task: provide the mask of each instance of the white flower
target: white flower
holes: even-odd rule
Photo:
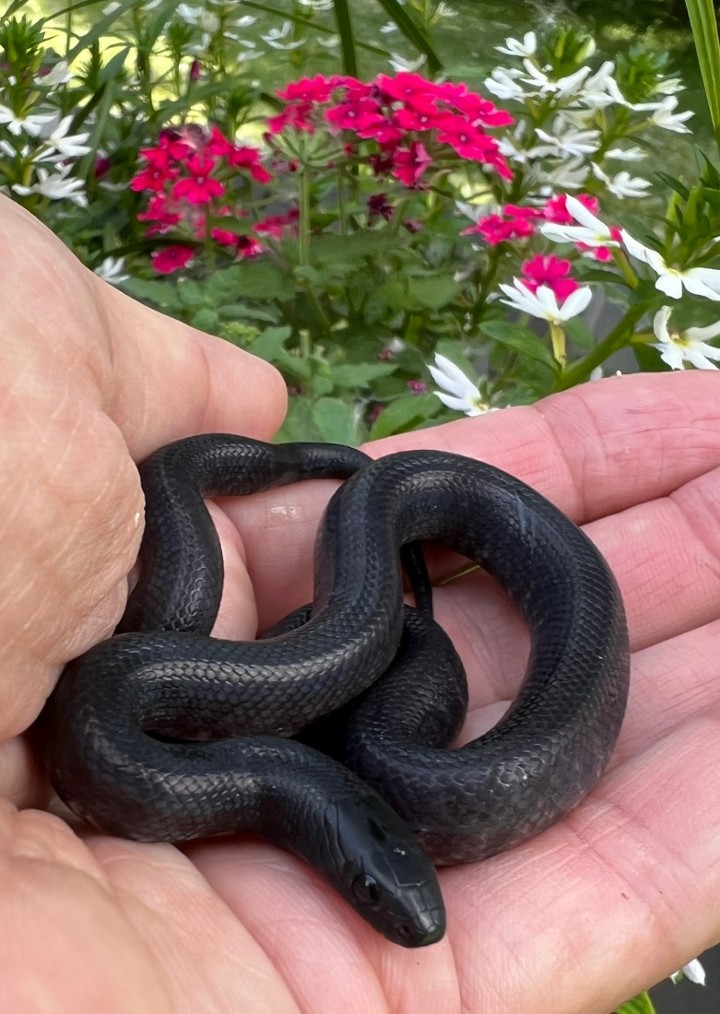
[[[521,76],[521,72],[514,69],[506,69],[498,67],[491,72],[491,76],[484,80],[484,88],[498,98],[505,100],[514,99],[522,99],[531,94],[525,91],[516,79]]]
[[[309,8],[313,11],[318,12],[323,12],[332,9],[333,5],[333,0],[299,0],[301,6]]]
[[[576,129],[561,116],[557,116],[553,123],[554,135],[539,128],[535,129],[537,136],[547,144],[541,145],[535,149],[538,155],[575,156],[593,153],[599,149],[600,132],[592,129]]]
[[[39,75],[34,78],[34,83],[39,86],[47,87],[51,88],[68,82],[72,79],[73,75],[68,69],[68,65],[66,60],[60,60],[49,72],[43,75]]]
[[[537,40],[535,32],[530,31],[525,34],[522,41],[512,38],[505,38],[505,47],[499,46],[494,47],[497,51],[511,56],[528,57],[534,55],[537,49]]]
[[[514,278],[512,287],[501,283],[499,287],[508,298],[500,300],[515,309],[546,320],[551,324],[559,325],[583,312],[591,301],[592,295],[591,289],[587,286],[579,288],[569,295],[561,306],[557,303],[557,298],[553,290],[546,286],[539,286],[535,293],[531,292],[521,280]]]
[[[694,959],[677,972],[670,977],[674,984],[683,976],[696,984],[704,986],[706,982],[706,978],[704,969],[701,963],[698,959]]]
[[[645,159],[646,155],[639,146],[634,146],[626,149],[618,148],[612,148],[607,151],[605,157],[627,162],[637,161],[641,161]]]
[[[33,193],[41,194],[51,200],[59,200],[67,198],[80,206],[87,206],[86,196],[81,192],[84,186],[83,181],[78,179],[66,179],[70,167],[64,167],[56,175],[51,175],[41,166],[37,166],[37,172],[38,182],[31,186],[12,184],[12,191],[24,196]]]
[[[565,225],[549,222],[540,226],[540,232],[548,238],[556,242],[567,242],[582,243],[590,247],[609,246],[619,246],[619,242],[613,237],[610,227],[605,224],[599,219],[581,202],[576,198],[570,195],[566,195],[565,205],[568,212],[580,225]]]
[[[47,123],[51,122],[55,117],[55,113],[37,114],[31,114],[23,118],[17,117],[12,110],[5,106],[0,104],[0,124],[6,124],[8,129],[13,136],[18,136],[23,132],[34,137],[38,136]]]
[[[677,299],[681,297],[683,288],[690,292],[715,301],[720,301],[720,270],[700,267],[684,269],[669,267],[660,253],[645,246],[635,239],[625,230],[621,230],[622,240],[630,255],[650,266],[659,275],[655,287],[672,298]]]
[[[583,104],[592,109],[601,108],[611,104],[615,99],[608,93],[608,85],[610,81],[617,88],[613,75],[615,68],[613,61],[605,61],[596,72],[586,79],[577,97]]]
[[[555,95],[560,98],[572,97],[578,90],[580,85],[590,73],[590,67],[582,67],[573,74],[554,80],[532,63],[529,59],[525,59],[523,63],[527,73],[523,80],[536,87],[541,95]]]
[[[118,284],[123,281],[127,280],[130,276],[124,272],[124,258],[119,258],[107,257],[94,269],[94,273],[107,282],[111,284]]]
[[[467,416],[476,416],[490,410],[489,406],[482,400],[478,388],[461,369],[448,359],[439,353],[435,353],[435,366],[428,365],[428,369],[434,381],[441,390],[434,392],[443,404],[452,410],[464,412]]]
[[[305,44],[306,39],[300,39],[293,41],[283,42],[290,34],[292,30],[292,23],[286,20],[280,29],[272,29],[265,34],[260,36],[271,48],[287,51],[298,48]]]
[[[653,329],[659,341],[652,346],[660,352],[662,360],[673,369],[683,369],[686,361],[698,369],[718,369],[711,360],[720,360],[720,349],[714,347],[705,343],[704,339],[711,339],[720,335],[720,321],[705,327],[691,327],[682,332],[671,332],[667,326],[671,313],[671,307],[663,306],[655,315],[653,321]]]
[[[669,95],[674,94],[685,89],[685,87],[680,78],[664,78],[657,82],[652,89],[652,93],[657,93]]]
[[[652,122],[657,126],[674,132],[683,133],[691,133],[690,129],[684,125],[684,121],[695,115],[692,111],[687,111],[680,113],[675,113],[674,111],[679,101],[675,95],[669,95],[660,105],[656,107],[651,117]]]
[[[416,59],[408,59],[399,54],[391,52],[389,61],[390,65],[397,73],[408,72],[414,72],[424,65],[426,58],[424,54],[420,54]]]
[[[50,147],[50,151],[40,154],[36,159],[45,159],[52,156],[53,150],[59,152],[64,158],[71,158],[81,156],[87,153],[92,149],[83,143],[88,139],[89,133],[82,133],[74,135],[67,135],[72,121],[72,115],[61,119],[60,113],[57,113],[51,121],[44,125],[40,135],[41,139]]]
[[[597,164],[591,162],[591,169],[593,173],[607,188],[613,195],[619,198],[638,198],[647,196],[646,191],[651,185],[650,181],[637,177],[631,177],[627,171],[622,171],[610,178]]]
[[[379,31],[383,34],[391,34],[399,30],[397,26],[394,22],[389,22],[380,27]]]
[[[562,162],[552,169],[541,168],[540,165],[533,166],[529,176],[540,186],[543,196],[552,196],[556,191],[578,189],[582,187],[589,174],[589,168],[581,155]]]

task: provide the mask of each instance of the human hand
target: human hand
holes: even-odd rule
[[[636,653],[629,712],[612,770],[585,803],[559,825],[519,848],[481,864],[440,871],[450,919],[447,939],[424,951],[405,951],[379,938],[301,862],[268,844],[228,839],[186,846],[141,845],[94,834],[79,837],[57,817],[36,809],[15,813],[12,803],[38,800],[39,785],[18,732],[35,716],[62,662],[109,632],[122,609],[126,574],[137,549],[140,497],[131,460],[180,435],[226,429],[267,438],[279,421],[283,399],[267,367],[128,300],[90,276],[34,221],[3,205],[0,230],[19,255],[0,283],[6,285],[1,414],[6,485],[2,638],[4,652],[2,788],[0,851],[6,875],[0,914],[0,1008],[16,1010],[229,1011],[376,1011],[601,1013],[687,960],[720,935],[712,898],[719,853],[711,714],[713,639],[720,630],[720,577],[713,566],[713,496],[720,488],[720,410],[715,407],[715,377],[705,374],[612,379],[569,392],[532,407],[460,422],[371,446],[373,455],[402,447],[432,446],[485,458],[529,481],[587,527],[615,570],[625,595]],[[311,541],[330,484],[310,483],[223,505],[214,512],[224,544],[228,593],[217,633],[245,638],[309,597]],[[467,663],[472,687],[468,734],[492,724],[516,689],[527,649],[521,623],[483,577],[477,573],[436,591],[437,611]],[[439,571],[453,564],[440,556]]]

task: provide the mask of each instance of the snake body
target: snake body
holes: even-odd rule
[[[251,831],[294,851],[316,868],[374,926],[395,942],[414,947],[438,940],[444,931],[444,910],[432,864],[479,860],[548,826],[577,803],[598,780],[614,745],[624,713],[628,682],[628,644],[622,603],[613,576],[593,544],[556,508],[525,484],[482,462],[434,451],[400,452],[370,463],[358,452],[329,445],[270,445],[228,435],[207,435],[178,442],[158,451],[140,468],[148,507],[140,579],[119,632],[67,666],[44,715],[45,755],[55,789],[77,813],[108,832],[143,840],[178,840],[241,830]],[[222,586],[222,561],[203,497],[242,494],[286,482],[323,475],[348,478],[328,503],[315,550],[315,597],[306,623],[258,643],[209,638]],[[435,540],[469,557],[494,575],[526,616],[533,640],[526,678],[513,706],[496,729],[458,751],[447,750],[465,715],[464,673],[450,641],[427,613],[403,607],[400,547]],[[363,694],[348,723],[341,764],[302,742],[285,738]]]

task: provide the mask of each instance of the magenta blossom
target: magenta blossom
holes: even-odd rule
[[[559,300],[565,300],[568,296],[579,288],[579,283],[568,276],[572,268],[570,260],[561,259],[553,255],[537,255],[522,263],[522,282],[533,294],[541,285],[551,289]]]

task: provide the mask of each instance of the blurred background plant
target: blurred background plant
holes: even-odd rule
[[[447,419],[456,410],[474,413],[528,401],[594,376],[619,350],[633,348],[636,368],[712,367],[712,285],[695,292],[687,286],[672,318],[652,265],[623,246],[621,229],[663,258],[669,271],[713,267],[720,214],[715,170],[687,143],[684,178],[640,171],[688,136],[691,112],[679,104],[683,84],[658,46],[635,42],[607,60],[588,31],[547,22],[545,30],[499,40],[482,64],[449,64],[434,39],[455,14],[442,3],[370,3],[387,18],[374,36],[359,37],[350,4],[320,0],[288,3],[279,11],[258,3],[123,1],[101,8],[86,1],[34,20],[11,7],[0,25],[0,180],[3,190],[47,222],[89,266],[139,299],[256,352],[281,368],[291,391],[290,411],[281,436],[360,441]],[[565,200],[570,194],[579,204],[598,224],[574,217]],[[704,346],[699,358],[677,353],[691,340]]]

